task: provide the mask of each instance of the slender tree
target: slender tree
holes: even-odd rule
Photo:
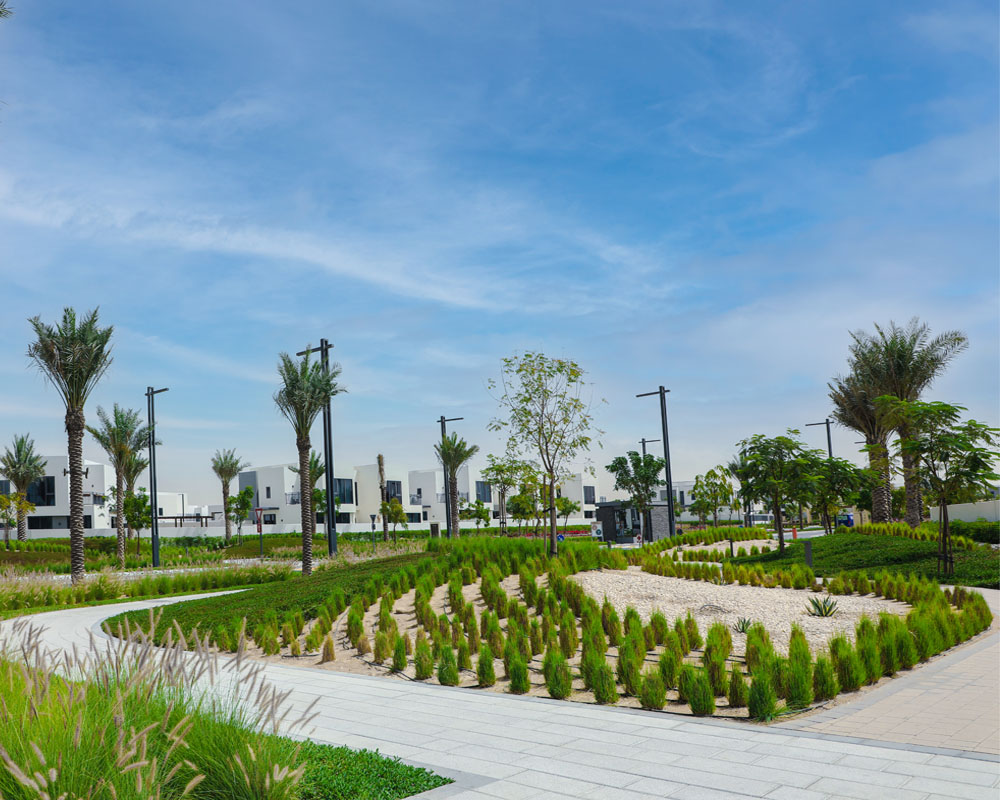
[[[133,452],[123,466],[123,472],[125,483],[125,491],[126,503],[130,497],[136,496],[136,484],[140,476],[146,469],[149,465],[148,458],[139,452]],[[125,513],[126,529],[126,538],[130,541],[132,537],[133,528],[130,522],[129,514]]]
[[[876,406],[873,391],[857,376],[852,374],[845,377],[837,377],[829,385],[829,395],[835,406],[831,417],[841,425],[855,431],[863,436],[868,457],[870,470],[877,476],[871,485],[872,501],[872,522],[885,523],[891,519],[891,478],[888,442],[893,427],[887,421],[885,412]]]
[[[455,536],[459,535],[459,513],[457,473],[479,450],[479,446],[468,444],[465,440],[458,437],[456,432],[442,438],[440,443],[435,446],[435,452],[440,463],[447,476],[450,499],[450,508],[451,518],[448,522],[449,534],[453,531]]]
[[[230,484],[241,472],[249,467],[250,463],[240,458],[237,454],[235,449],[216,450],[211,462],[212,469],[221,482],[224,514],[225,520],[225,542],[228,546],[232,540],[231,520],[228,512],[230,493]]]
[[[543,353],[528,352],[519,357],[503,358],[500,405],[507,413],[507,419],[493,419],[489,428],[495,431],[506,430],[509,435],[509,451],[530,453],[537,456],[545,478],[548,498],[554,498],[559,477],[580,453],[588,451],[593,440],[593,419],[588,401],[582,399],[586,385],[583,369],[573,360],[546,357]],[[557,512],[553,502],[546,506],[549,524],[550,554],[557,555]],[[490,381],[491,388],[497,388],[496,381]]]
[[[499,458],[491,454],[487,458],[487,466],[482,472],[482,476],[497,493],[499,512],[500,531],[501,535],[507,535],[507,500],[512,490],[516,489],[523,479],[525,471],[525,463],[509,454]]]
[[[713,519],[713,527],[718,527],[718,514],[720,507],[731,505],[733,495],[733,485],[728,479],[727,467],[719,466],[702,475],[696,476],[693,492],[698,499],[704,498],[707,504],[708,510]]]
[[[279,355],[278,373],[283,386],[274,394],[274,400],[279,410],[291,423],[295,434],[299,461],[300,489],[302,485],[301,476],[309,476],[309,459],[311,448],[310,432],[313,424],[330,398],[344,391],[337,380],[341,372],[340,364],[333,362],[327,370],[320,362],[312,362],[308,352],[298,363],[285,352]],[[310,491],[300,491],[300,499],[303,542],[303,575],[311,574],[313,563],[312,547],[314,521],[312,514],[312,499]]]
[[[923,393],[954,358],[968,347],[968,339],[962,332],[953,330],[932,337],[929,326],[914,316],[905,327],[892,322],[884,328],[876,324],[874,335],[863,331],[852,332],[851,356],[853,372],[874,397],[890,395],[908,402],[918,401]],[[922,502],[920,480],[916,470],[918,457],[912,449],[903,447],[900,452],[906,497],[906,510],[905,521],[912,527],[919,525],[922,518]],[[912,435],[905,415],[895,430],[903,441]]]
[[[35,452],[34,442],[29,435],[14,435],[12,447],[7,448],[0,460],[0,471],[11,483],[15,492],[21,500],[26,500],[28,488],[31,484],[45,476],[46,464],[45,458]],[[24,503],[16,503],[17,537],[19,541],[27,541],[27,515]]]
[[[35,316],[30,321],[37,339],[28,347],[28,355],[56,389],[65,405],[65,427],[67,432],[70,487],[70,538],[72,579],[74,583],[83,579],[85,572],[83,493],[83,440],[86,427],[84,407],[91,393],[112,362],[110,343],[113,327],[100,327],[97,308],[78,319],[73,308],[66,308],[60,324],[48,325]]]
[[[629,493],[631,503],[639,515],[641,531],[644,531],[646,518],[655,496],[656,489],[666,484],[665,480],[660,478],[660,473],[664,471],[665,460],[651,454],[640,455],[637,451],[629,451],[626,456],[617,456],[606,468],[615,478],[615,489]]]
[[[380,504],[385,504],[388,502],[384,460],[384,456],[381,453],[377,455],[377,462],[379,479],[380,499]],[[388,541],[388,529],[389,521],[387,515],[382,513],[383,541]]]
[[[116,403],[110,416],[99,405],[97,415],[100,424],[96,427],[88,426],[87,430],[104,450],[115,472],[116,484],[115,496],[116,508],[116,523],[117,557],[119,568],[124,569],[126,544],[125,533],[125,469],[133,454],[142,450],[148,444],[149,426],[142,423],[139,411],[122,408]]]

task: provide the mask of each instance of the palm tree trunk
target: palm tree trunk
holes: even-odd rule
[[[66,411],[65,424],[68,436],[68,447],[70,482],[70,535],[72,583],[76,584],[84,578],[85,572],[83,494],[83,459],[82,448],[85,429],[85,419],[82,410],[72,410]]]
[[[886,523],[890,521],[891,513],[891,493],[888,488],[889,472],[887,449],[884,442],[869,442],[869,444],[878,446],[869,450],[869,461],[870,467],[879,477],[872,489],[872,523]]]
[[[19,507],[17,511],[17,540],[23,542],[27,541],[27,514],[24,509]],[[23,501],[24,497],[23,493],[18,493],[18,499]]]
[[[456,537],[460,536],[459,521],[458,495],[457,480],[457,470],[449,476],[450,515],[449,526],[450,531],[455,531],[452,535]]]
[[[779,547],[779,552],[783,553],[785,548],[782,514],[780,503],[778,498],[773,498],[773,511],[775,522],[775,528],[778,535]]]
[[[119,470],[116,475],[116,547],[118,564],[120,569],[124,569],[125,565],[125,546],[124,507],[124,477]]]
[[[923,506],[920,487],[917,458],[910,452],[903,450],[902,461],[906,503],[905,514],[905,522],[912,528],[916,528],[921,523]]]
[[[228,546],[231,542],[232,537],[231,528],[231,521],[228,508],[230,496],[229,482],[223,479],[222,484],[223,508],[225,524],[225,544]]]
[[[309,459],[311,444],[309,436],[297,439],[297,444],[299,456],[299,470],[300,498],[302,530],[302,574],[308,576],[312,573],[313,559],[312,549],[313,541],[313,524],[311,491],[308,491],[309,477]]]

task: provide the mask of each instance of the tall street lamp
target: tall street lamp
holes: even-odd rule
[[[156,441],[155,420],[155,395],[169,390],[167,388],[155,389],[150,385],[146,392],[149,435],[148,436],[150,493],[151,509],[151,537],[152,563],[154,568],[160,567],[158,520],[159,513],[157,495]]]
[[[376,553],[376,514],[370,514],[371,524],[373,555]]]
[[[647,454],[647,450],[646,445],[652,443],[660,442],[660,439],[650,439],[642,438],[640,441],[642,452],[644,458]]]
[[[447,538],[452,538],[451,521],[451,502],[450,498],[448,468],[442,463],[444,493],[445,499],[446,528],[447,534]],[[442,414],[438,421],[440,423],[442,443],[446,439],[447,435],[446,423],[454,421],[460,421],[465,418],[446,418]]]
[[[329,557],[336,556],[338,549],[338,538],[336,526],[336,505],[333,444],[332,425],[332,411],[331,398],[328,397],[323,409],[323,439],[325,471],[326,508],[324,512]],[[322,338],[318,347],[305,350],[295,354],[300,357],[313,352],[320,352],[322,365],[325,371],[329,371],[329,350],[334,347],[327,339]],[[300,475],[300,490],[303,483]],[[306,483],[310,482],[307,477]]]
[[[828,449],[828,458],[832,460],[833,456],[832,451],[831,424],[832,424],[830,418],[826,418],[824,421],[815,423],[807,423],[806,427],[814,426],[825,425],[826,429]]]
[[[670,391],[661,385],[658,389],[652,392],[637,394],[636,397],[659,395],[660,403],[662,434],[662,441],[664,450],[665,472],[665,477],[667,489],[668,517],[669,533],[671,537],[676,535],[675,515],[669,446],[668,425],[666,403],[666,394]]]

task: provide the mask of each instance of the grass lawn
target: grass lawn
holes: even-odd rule
[[[333,747],[304,741],[301,754],[307,765],[302,782],[298,788],[298,797],[302,800],[395,800],[442,786],[451,782],[422,768],[413,767],[370,751],[354,751],[344,747]]]
[[[883,569],[894,571],[910,572],[933,578],[937,578],[937,541],[919,541],[896,536],[852,533],[840,533],[812,538],[813,570],[819,576],[831,576],[842,571],[865,571],[870,577]],[[955,574],[951,582],[955,584],[988,588],[1000,588],[1000,553],[985,547],[970,551],[955,551]],[[787,543],[784,555],[775,550],[763,554],[734,559],[733,565],[761,563],[765,569],[787,568],[794,564],[804,564],[804,543],[798,541]]]
[[[287,611],[301,611],[307,619],[315,617],[322,602],[335,590],[341,589],[348,598],[362,589],[367,581],[381,575],[387,576],[402,567],[436,557],[431,553],[424,552],[369,561],[325,570],[307,577],[301,575],[273,583],[259,585],[238,594],[207,598],[172,605],[163,608],[157,633],[163,635],[177,622],[183,631],[188,632],[197,626],[203,632],[213,631],[218,625],[232,625],[245,617],[250,628],[262,620],[267,611],[275,611],[280,619]],[[129,618],[131,623],[145,625],[149,618],[149,611],[137,611],[111,618],[107,623],[112,631],[123,618]]]

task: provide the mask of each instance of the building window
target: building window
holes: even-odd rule
[[[35,516],[29,516],[27,520],[29,529],[36,530],[47,530],[53,528],[53,518],[46,516],[39,517]]]
[[[423,522],[428,520],[428,511],[424,510],[422,513],[422,518]]]
[[[9,480],[0,480],[0,494],[8,495],[11,494],[11,485]]]
[[[267,486],[266,488],[265,486],[265,495],[266,499],[270,499],[271,497],[271,487]]]
[[[34,481],[29,485],[26,493],[28,501],[37,507],[42,506],[53,506],[56,504],[55,495],[55,478],[51,476],[47,476]]]
[[[417,523],[421,521],[421,515],[418,513],[407,513],[407,519],[408,523]]]
[[[336,522],[339,524],[348,524],[351,522],[349,513],[336,513]]]
[[[487,504],[492,502],[492,495],[490,483],[483,481],[476,481],[476,499]]]
[[[351,479],[334,478],[334,487],[336,499],[342,504],[353,504],[354,498],[353,489],[354,485]],[[341,521],[338,514],[338,522]]]
[[[262,523],[271,525],[276,524],[276,514],[264,514],[262,518]]]
[[[590,519],[594,518],[594,511],[592,510],[586,510],[584,513],[584,517],[588,519]]]
[[[584,498],[584,503],[590,505],[595,504],[596,496],[596,487],[592,486],[583,486]]]
[[[386,481],[386,501],[389,502],[394,498],[402,503],[402,481],[388,480],[390,481]]]
[[[680,500],[680,504],[682,507],[685,505],[685,501],[684,490],[680,490],[679,493]]]
[[[92,522],[92,515],[84,515],[84,526],[86,529],[90,529],[93,527]]]

